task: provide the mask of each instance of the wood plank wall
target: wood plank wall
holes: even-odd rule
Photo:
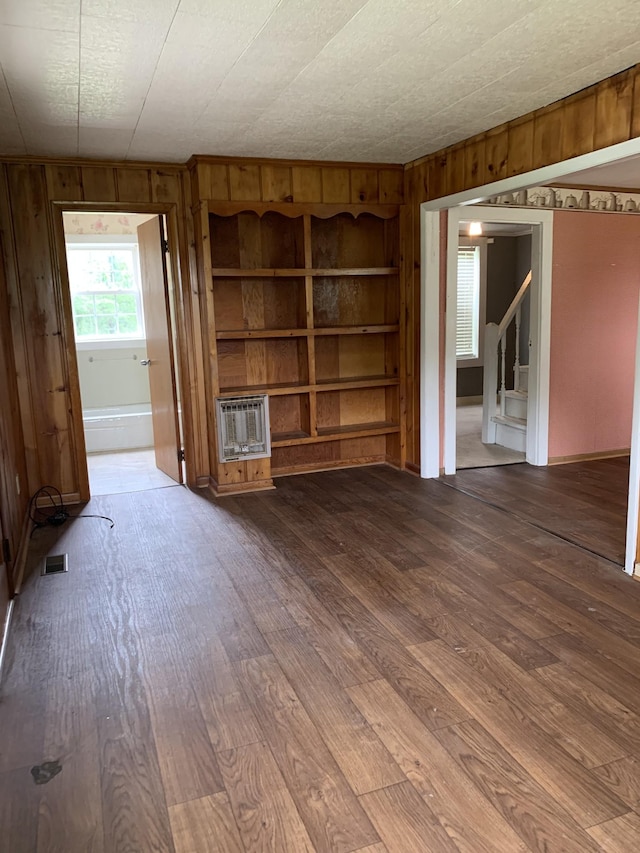
[[[65,310],[56,251],[56,220],[53,202],[86,203],[96,209],[117,209],[118,204],[176,206],[178,239],[178,322],[191,344],[180,351],[185,417],[192,425],[185,430],[186,448],[197,474],[208,474],[207,462],[201,448],[206,446],[204,413],[199,410],[202,395],[201,346],[198,341],[199,327],[196,280],[191,278],[194,260],[189,250],[193,243],[190,218],[184,215],[190,204],[190,187],[184,166],[133,164],[8,161],[0,164],[0,232],[5,250],[5,267],[21,415],[27,466],[27,489],[30,494],[44,484],[54,485],[71,500],[82,493],[83,476],[76,459],[77,442],[82,442],[79,403],[74,397],[72,341],[65,339]]]
[[[420,302],[420,203],[528,172],[640,136],[640,64],[564,99],[405,165],[405,199],[408,207],[403,236],[405,251],[405,285],[411,320],[407,328],[408,390],[408,417],[407,458],[411,467],[419,465],[419,394]]]
[[[403,166],[386,164],[342,163],[274,160],[247,158],[235,159],[197,156],[190,161],[194,220],[199,218],[201,202],[236,202],[319,203],[341,205],[404,204]],[[218,465],[215,453],[214,428],[214,400],[208,395],[211,471],[216,472]],[[205,340],[213,334],[207,321],[206,301],[203,290],[201,313]],[[199,274],[203,283],[209,277],[208,260],[204,258]],[[206,370],[213,371],[217,369],[215,355],[207,360]],[[265,479],[247,470],[245,480]],[[258,461],[237,463],[241,466],[259,465]],[[212,388],[212,382],[208,380],[205,387]],[[401,317],[401,326],[404,330],[405,319]]]
[[[357,163],[329,163],[277,160],[260,160],[251,158],[233,159],[214,157],[194,157],[190,162],[194,200],[270,202],[293,202],[347,204],[403,204],[403,173],[401,166]]]
[[[28,502],[26,465],[19,407],[8,296],[1,255],[3,247],[0,243],[0,532],[0,539],[8,541],[8,552],[5,557],[0,551],[0,642],[2,637],[9,599],[15,587],[19,553],[26,540],[25,520]]]

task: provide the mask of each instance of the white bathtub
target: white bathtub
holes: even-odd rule
[[[146,448],[153,446],[153,434],[150,404],[146,403],[112,407],[87,409],[83,411],[83,419],[87,453]]]

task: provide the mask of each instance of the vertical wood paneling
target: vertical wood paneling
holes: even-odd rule
[[[181,199],[181,175],[175,170],[163,170],[155,169],[151,171],[151,183],[152,201],[162,203],[180,203]]]
[[[381,169],[379,172],[379,201],[382,203],[397,204],[401,204],[404,198],[403,189],[404,174],[402,170],[389,170]]]
[[[487,132],[484,142],[485,146],[485,177],[488,182],[503,179],[507,174],[507,165],[509,145],[508,129],[506,125],[502,125]],[[476,144],[470,142],[469,145]]]
[[[5,565],[6,574],[0,568],[0,631],[6,611],[7,596],[13,593],[16,581],[15,564],[19,549],[23,524],[28,502],[26,467],[13,348],[9,300],[4,272],[4,259],[0,240],[0,401],[0,458],[2,462],[0,469],[0,524],[1,538],[9,541],[10,560]],[[16,490],[19,484],[22,494]]]
[[[596,115],[594,141],[595,149],[615,144],[628,136],[631,126],[633,102],[633,71],[627,71],[613,77],[604,83],[599,85],[596,98]]]
[[[47,186],[43,167],[28,165],[11,167],[9,178],[13,217],[17,236],[16,255],[22,293],[22,304],[27,332],[26,345],[36,445],[33,449],[38,462],[37,470],[32,464],[28,472],[30,493],[45,484],[56,486],[63,494],[75,492],[74,461],[69,439],[70,426],[69,399],[61,340],[61,320],[52,265],[49,234]]]
[[[485,173],[486,166],[485,162],[486,146],[486,140],[483,136],[476,144],[465,146],[464,181],[464,185],[474,185],[482,182],[486,180]]]
[[[541,111],[536,118],[534,127],[532,167],[536,168],[545,165],[558,149],[558,143],[562,138],[563,112],[558,106]]]
[[[292,169],[292,180],[293,198],[294,202],[322,202],[322,171],[320,167],[310,166],[294,166]]]
[[[263,201],[292,201],[292,184],[291,171],[290,167],[263,165],[261,168],[261,192]]]
[[[149,169],[117,168],[116,173],[118,200],[122,202],[138,202],[151,201],[151,190]]]
[[[325,203],[349,203],[351,199],[349,168],[331,167],[322,167],[322,201]]]
[[[351,169],[351,202],[355,204],[360,203],[378,203],[378,173],[376,169]]]
[[[28,476],[27,471],[36,470],[38,465],[35,434],[27,358],[25,320],[22,308],[22,295],[15,251],[14,224],[11,209],[7,167],[3,167],[0,177],[0,229],[2,233],[2,247],[5,266],[7,292],[9,301],[9,313],[13,344],[16,379],[26,467],[23,488],[28,490]]]
[[[234,201],[259,200],[261,196],[260,167],[254,164],[229,164],[229,177],[230,199]]]
[[[562,159],[568,159],[592,151],[594,146],[595,110],[596,100],[594,91],[590,94],[569,101],[563,109],[562,126],[562,132],[560,148]]]
[[[117,192],[116,187],[115,172],[113,168],[106,167],[93,167],[83,166],[81,172],[84,200],[90,202],[112,202],[117,200]]]
[[[49,198],[67,201],[83,201],[81,173],[80,167],[69,165],[47,165],[45,168],[47,189]]]
[[[228,168],[226,164],[204,163],[198,165],[198,170],[202,197],[217,200],[229,200],[229,183]]]
[[[533,156],[534,122],[531,117],[521,121],[513,122],[509,125],[507,169],[507,176],[517,175],[533,169]]]
[[[630,134],[631,138],[640,136],[640,70],[637,65],[633,70],[634,72],[633,97],[631,128]]]

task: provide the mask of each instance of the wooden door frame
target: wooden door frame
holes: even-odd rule
[[[186,349],[192,337],[186,323],[182,303],[185,296],[185,283],[181,274],[181,246],[179,237],[178,212],[176,203],[84,202],[51,201],[52,212],[54,264],[60,311],[63,324],[61,331],[71,405],[72,439],[80,502],[89,500],[90,492],[76,346],[67,263],[63,216],[65,212],[137,214],[162,215],[166,217],[169,252],[170,273],[174,283],[175,305],[175,328],[177,351],[174,355],[181,396],[180,403],[184,441],[192,446],[195,439],[191,401],[185,390],[190,388],[188,359]],[[192,487],[198,486],[194,452],[187,450],[185,461],[186,484]]]
[[[457,251],[459,223],[471,219],[484,223],[513,223],[533,226],[531,260],[533,275],[530,290],[530,355],[528,417],[526,460],[531,465],[544,466],[548,464],[548,443],[550,356],[553,220],[553,212],[548,210],[479,206],[474,208],[458,207],[448,211],[446,290],[445,362],[443,459],[445,475],[456,472],[456,392],[457,364],[455,348],[457,309]]]

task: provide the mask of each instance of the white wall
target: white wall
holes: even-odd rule
[[[83,410],[135,404],[150,403],[148,368],[142,365],[141,361],[147,358],[145,345],[116,347],[111,343],[108,349],[104,348],[78,349],[77,357]]]

